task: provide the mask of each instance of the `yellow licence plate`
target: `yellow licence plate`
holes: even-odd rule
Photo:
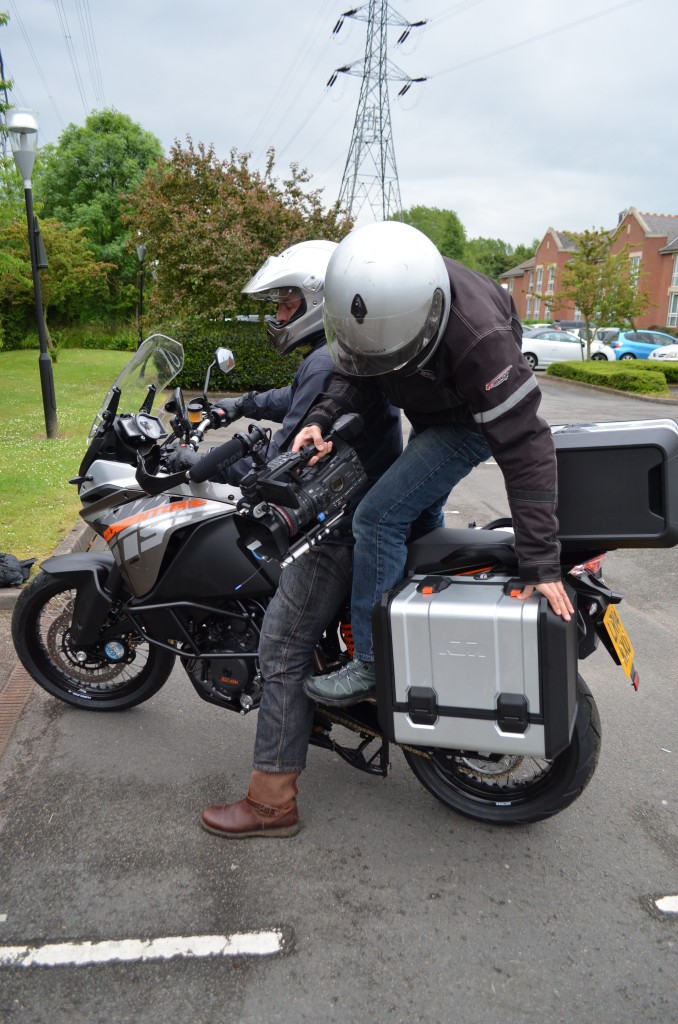
[[[626,675],[633,681],[635,672],[634,663],[634,648],[615,605],[609,604],[605,612],[603,619],[608,635],[619,658]]]

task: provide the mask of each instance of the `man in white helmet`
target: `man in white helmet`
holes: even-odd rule
[[[325,343],[322,308],[325,269],[338,243],[324,240],[311,240],[290,246],[277,256],[270,256],[242,290],[243,295],[272,305],[276,310],[275,317],[266,318],[266,331],[269,342],[278,355],[285,356],[303,346],[307,349],[291,385],[262,392],[251,391],[236,398],[226,398],[215,404],[212,412],[214,426],[226,425],[242,417],[252,420],[265,419],[282,424],[271,439],[267,456],[270,460],[291,444],[311,406],[329,382],[334,366]],[[252,468],[251,458],[247,457],[216,474],[215,479],[236,485]]]
[[[313,442],[321,455],[328,450],[321,437],[341,409],[367,410],[380,394],[402,409],[415,429],[403,453],[362,500],[353,519],[355,549],[351,620],[355,647],[354,660],[335,673],[307,679],[305,690],[311,697],[329,705],[343,706],[374,697],[375,679],[370,613],[383,594],[402,578],[406,561],[406,542],[414,523],[428,517],[431,526],[453,487],[477,465],[493,454],[504,475],[513,521],[524,601],[537,587],[557,614],[568,620],[574,611],[562,583],[555,510],[557,493],[555,452],[549,427],[538,414],[541,395],[534,375],[521,355],[521,326],[509,294],[494,281],[442,256],[430,240],[414,228],[398,222],[381,222],[353,230],[334,251],[326,270],[324,316],[329,347],[337,369],[324,398],[311,410],[293,448]]]
[[[259,666],[263,680],[263,695],[258,711],[252,774],[245,799],[203,809],[201,823],[207,831],[225,838],[293,836],[299,829],[296,780],[305,766],[315,707],[303,691],[303,684],[310,671],[314,649],[350,594],[353,544],[350,533],[316,547],[283,570],[277,591],[265,612],[259,646]],[[326,387],[335,369],[325,341],[322,312],[325,268],[337,243],[312,240],[292,246],[279,256],[270,258],[243,289],[251,297],[274,303],[277,318],[267,323],[269,341],[284,356],[300,345],[310,346],[290,386],[220,402],[223,418],[231,421],[243,415],[283,422],[269,446],[270,457],[289,448],[310,407]],[[371,485],[402,452],[402,432],[399,414],[383,395],[366,410],[364,435],[354,444]],[[221,475],[226,482],[237,483],[252,465],[247,459]]]

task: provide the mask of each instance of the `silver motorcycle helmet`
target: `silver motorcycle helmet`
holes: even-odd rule
[[[410,226],[394,220],[371,224],[355,229],[342,240],[330,261],[326,272],[324,312],[325,331],[333,362],[350,375],[373,376],[400,370],[411,363],[417,368],[430,359],[445,329],[449,317],[451,298],[450,280],[442,256],[427,236]]]
[[[277,307],[287,299],[301,298],[300,305],[291,318],[284,322],[271,317],[267,322],[267,334],[272,346],[283,357],[323,328],[323,305],[325,273],[329,260],[337,247],[337,243],[323,240],[312,240],[290,246],[279,255],[270,257],[244,287],[242,293],[260,301],[271,302]]]

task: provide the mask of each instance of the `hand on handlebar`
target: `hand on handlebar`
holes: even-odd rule
[[[309,460],[308,465],[311,466],[315,464],[322,458],[326,456],[332,451],[333,445],[331,441],[325,441],[322,436],[322,432],[318,426],[314,424],[310,424],[302,429],[296,436],[291,451],[296,452],[308,445],[313,445],[318,452],[318,455],[314,456]]]
[[[243,416],[243,396],[236,398],[226,398],[213,405],[210,410],[210,417],[212,428],[216,429],[221,426],[231,423]]]

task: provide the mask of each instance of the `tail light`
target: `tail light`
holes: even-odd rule
[[[572,575],[579,576],[583,575],[586,571],[595,576],[600,576],[602,569],[602,563],[606,555],[604,553],[583,563],[581,563],[573,567],[570,571]]]

